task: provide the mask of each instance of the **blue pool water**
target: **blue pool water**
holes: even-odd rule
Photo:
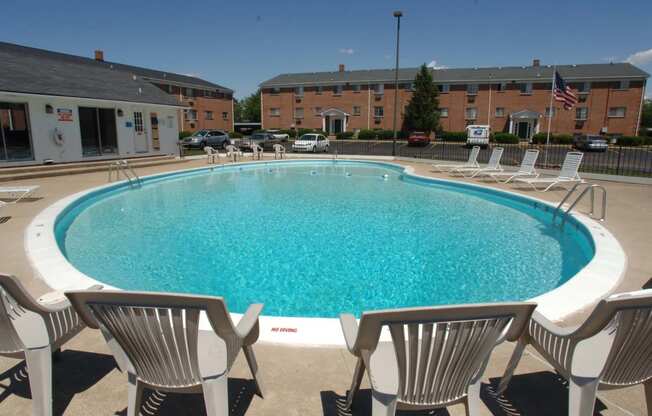
[[[410,306],[528,299],[557,287],[578,272],[594,255],[591,239],[582,226],[565,226],[563,231],[551,224],[551,214],[520,198],[463,186],[404,177],[399,168],[373,163],[325,162],[290,162],[278,165],[239,167],[234,166],[169,176],[146,182],[141,189],[129,190],[124,187],[95,193],[74,205],[55,224],[58,243],[69,261],[82,272],[102,282],[124,289],[197,293],[224,296],[231,311],[243,312],[250,303],[263,302],[265,315],[319,317],[336,317],[339,313]]]

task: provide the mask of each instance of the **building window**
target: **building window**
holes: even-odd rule
[[[377,118],[382,118],[384,115],[384,108],[381,106],[375,106],[374,109],[374,117]]]
[[[294,116],[295,114],[295,119],[302,119],[304,116],[304,109],[300,107],[296,108],[295,109]]]
[[[465,109],[465,119],[468,120],[475,120],[477,117],[477,108],[473,107],[470,107]]]
[[[608,117],[615,118],[621,118],[625,117],[626,111],[626,107],[610,107],[608,113]]]
[[[228,120],[228,112],[222,112],[222,119],[224,120]]]
[[[279,117],[280,115],[280,108],[270,108],[270,113],[269,113],[271,117]]]
[[[618,85],[616,89],[621,90],[625,90],[629,89],[630,85],[629,80],[623,80],[618,82]]]
[[[438,84],[437,86],[440,93],[449,93],[450,89],[450,85],[448,84]]]
[[[302,86],[297,86],[299,87],[295,87],[295,95],[298,97],[302,97],[304,94],[304,87]]]
[[[323,91],[323,87],[321,86],[317,86],[316,89],[316,94],[321,95]]]
[[[373,90],[376,95],[382,95],[384,92],[384,84],[374,84],[373,86]]]
[[[554,117],[556,113],[556,109],[553,107],[546,107],[545,112],[545,117],[549,118],[550,116]]]
[[[205,119],[208,120],[213,120],[213,112],[211,111],[205,111]]]
[[[495,113],[495,117],[504,117],[505,115],[505,108],[503,107],[496,107]]]
[[[440,117],[445,118],[449,117],[448,116],[448,108],[440,108]]]
[[[314,109],[315,115],[320,116],[321,116],[322,108],[323,107],[314,107]]]
[[[577,89],[578,93],[581,93],[586,94],[590,92],[591,87],[591,83],[589,82],[582,82],[577,85]]]
[[[203,90],[203,93],[204,97],[211,97],[212,95],[211,91],[207,90]]]
[[[191,88],[185,88],[185,96],[188,97],[194,97],[193,93],[193,89]]]
[[[194,121],[197,120],[197,110],[191,109],[187,110],[185,110],[186,120],[190,121]]]
[[[280,88],[278,87],[274,87],[273,89],[272,87],[271,94],[274,95],[278,95],[280,92]]]
[[[587,120],[588,118],[588,107],[577,107],[576,110],[576,120]]]
[[[361,85],[359,84],[353,84],[352,87],[353,92],[355,93],[359,93],[361,90]]]
[[[333,91],[334,95],[338,95],[338,96],[342,94],[343,90],[343,86],[341,85],[336,85],[335,87],[334,85]]]
[[[353,110],[352,112],[354,116],[359,116],[361,113],[361,107],[359,106],[353,106]]]
[[[478,84],[468,84],[467,87],[467,95],[477,95],[478,91]]]
[[[507,87],[507,83],[504,82],[500,82],[502,83],[496,84],[496,91],[498,92],[502,92],[506,91]]]
[[[530,82],[526,83],[521,83],[520,86],[520,93],[523,95],[528,95],[532,94],[532,83],[528,83]]]

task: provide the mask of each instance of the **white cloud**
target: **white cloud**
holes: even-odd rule
[[[448,67],[444,65],[439,65],[437,61],[436,60],[432,60],[427,66],[430,68],[438,70],[439,69],[447,69]]]
[[[640,51],[633,54],[629,56],[626,60],[626,62],[636,65],[643,65],[652,62],[652,47],[651,49]]]
[[[355,53],[354,49],[350,48],[340,48],[339,51],[340,53],[348,55],[353,55]]]

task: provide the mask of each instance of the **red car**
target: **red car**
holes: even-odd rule
[[[409,135],[408,140],[408,145],[415,146],[427,146],[430,142],[430,137],[423,132],[413,132]]]

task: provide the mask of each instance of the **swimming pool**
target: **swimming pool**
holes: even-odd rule
[[[77,196],[61,204],[54,218],[52,238],[67,262],[83,276],[120,289],[197,293],[224,296],[231,311],[242,313],[250,303],[265,303],[264,315],[273,317],[334,318],[340,313],[397,307],[532,299],[558,289],[592,262],[596,254],[595,235],[583,222],[573,217],[563,229],[551,224],[551,208],[545,203],[513,194],[450,181],[425,179],[404,171],[401,166],[386,163],[323,160],[231,165],[146,177],[142,188],[132,190],[123,184],[106,186]],[[296,325],[279,327],[278,321],[269,330],[296,329]],[[62,276],[59,286],[70,286]]]

